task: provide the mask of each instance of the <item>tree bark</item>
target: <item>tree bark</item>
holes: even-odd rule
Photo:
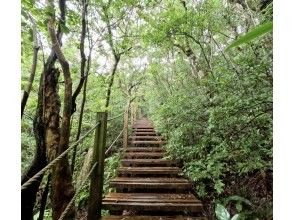
[[[81,107],[79,118],[78,127],[76,138],[76,141],[78,141],[80,137],[81,131],[81,129],[83,118],[84,109],[86,101],[87,85],[89,71],[90,65],[90,55],[88,59],[87,70],[87,71],[85,80],[83,89],[83,93]],[[71,165],[71,169],[72,173],[74,172],[75,162],[77,149],[77,145],[75,148],[74,146],[72,157]]]
[[[82,27],[80,41],[80,55],[81,59],[80,74],[80,80],[78,85],[76,89],[73,93],[72,98],[72,107],[71,114],[73,114],[76,110],[76,101],[77,97],[80,93],[84,83],[86,77],[85,75],[86,57],[84,50],[85,39],[86,35],[86,19],[88,3],[87,0],[82,0],[83,7],[82,14]]]
[[[21,184],[25,183],[25,182],[47,165],[46,155],[45,136],[44,130],[45,131],[43,116],[43,76],[43,72],[40,79],[38,95],[38,101],[36,113],[33,124],[36,143],[36,148],[34,158],[30,166],[24,173],[21,180]],[[35,203],[37,193],[43,176],[41,176],[38,180],[34,182],[25,189],[21,191],[21,219],[32,220],[33,218],[33,210]]]
[[[31,91],[35,76],[36,69],[37,65],[37,61],[39,48],[37,34],[36,25],[33,19],[30,17],[32,23],[33,37],[33,45],[34,43],[33,50],[33,60],[30,77],[29,76],[29,81],[25,89],[24,90],[23,96],[21,102],[21,118],[22,118],[27,101]]]
[[[51,174],[49,174],[48,177],[46,185],[44,191],[42,195],[39,214],[38,220],[42,220],[44,219],[44,215],[46,207],[47,199],[49,191],[49,187],[51,179]]]
[[[48,82],[48,90],[52,89],[52,99],[45,102],[50,107],[47,111],[51,114],[45,115],[49,118],[46,134],[46,143],[48,154],[50,161],[63,152],[68,148],[70,132],[70,124],[72,104],[72,82],[70,74],[69,64],[63,54],[54,28],[55,20],[55,15],[50,15],[48,22],[48,29],[53,49],[62,68],[64,79],[64,83],[65,87],[64,92],[64,104],[61,125],[59,128],[59,113],[60,105],[57,99],[58,94],[56,90],[58,86],[54,84],[54,77]],[[67,205],[74,196],[74,188],[72,184],[72,176],[67,155],[55,164],[52,170],[52,189],[51,198],[52,204],[53,220],[57,220],[65,209]],[[74,219],[75,215],[75,209],[71,208],[64,219]],[[54,9],[54,4],[53,0],[49,0],[48,6]],[[65,8],[65,0],[60,0],[59,2],[61,7]]]
[[[114,78],[117,68],[120,58],[120,56],[115,56],[115,62],[113,67],[112,70],[109,83],[108,85],[106,97],[106,102],[105,107],[107,108],[109,105],[111,95],[111,91],[114,80]]]
[[[75,101],[76,97],[79,93],[83,85],[83,94],[81,106],[81,109],[79,117],[78,128],[76,138],[76,142],[80,138],[82,122],[85,103],[86,101],[86,93],[88,76],[90,68],[90,61],[91,57],[92,47],[90,49],[88,57],[88,62],[85,56],[84,48],[84,44],[86,35],[87,26],[86,19],[88,3],[87,0],[83,0],[82,22],[82,28],[80,42],[80,48],[81,64],[80,68],[81,76],[79,84],[73,95],[72,104],[73,108],[72,109],[72,114],[74,109],[74,112],[76,108],[76,104]],[[75,162],[77,150],[77,146],[75,146],[73,150],[71,164],[71,169],[72,173],[74,172]],[[85,67],[86,69],[86,74],[85,71]]]
[[[21,184],[25,183],[29,179],[37,173],[43,168],[47,165],[46,147],[45,138],[45,132],[46,128],[44,116],[45,104],[44,106],[45,100],[44,94],[45,88],[45,76],[49,74],[53,71],[55,71],[54,67],[57,57],[53,49],[52,49],[50,54],[44,66],[40,79],[38,93],[38,102],[33,124],[35,140],[36,140],[36,146],[35,155],[30,167],[26,170],[22,176]],[[21,213],[22,219],[30,220],[33,219],[33,210],[35,203],[36,199],[36,195],[43,177],[43,174],[38,180],[34,182],[25,189],[21,191]],[[64,21],[65,17],[65,4],[61,3],[61,8],[60,23]],[[59,43],[61,44],[62,33],[60,24],[59,24],[57,32],[57,38]]]

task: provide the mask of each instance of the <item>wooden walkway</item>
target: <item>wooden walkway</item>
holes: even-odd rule
[[[206,217],[201,217],[202,207],[202,203],[191,192],[191,186],[190,182],[181,176],[181,170],[177,165],[178,161],[164,159],[164,150],[162,147],[165,143],[162,137],[156,133],[151,122],[146,119],[141,119],[134,124],[132,135],[129,138],[129,147],[125,150],[123,158],[121,162],[121,166],[118,170],[118,176],[110,182],[111,187],[115,188],[116,193],[109,193],[103,200],[103,208],[110,211],[110,216],[101,218],[104,220],[170,220],[174,219],[179,220],[206,220]]]

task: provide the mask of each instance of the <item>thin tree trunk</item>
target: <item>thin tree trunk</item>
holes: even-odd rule
[[[79,117],[78,128],[76,137],[76,141],[78,141],[80,137],[81,132],[81,128],[83,119],[84,108],[86,101],[87,84],[88,78],[88,72],[87,70],[87,75],[84,84],[83,91],[83,95],[82,100],[80,113]],[[71,165],[71,169],[72,173],[74,172],[75,162],[77,149],[77,145],[75,148],[74,146],[72,157]],[[88,65],[89,67],[89,63],[88,61]]]
[[[44,191],[42,195],[39,214],[38,220],[42,220],[44,219],[44,215],[46,207],[47,199],[49,191],[49,187],[51,179],[51,174],[49,174],[48,177],[46,185]]]
[[[84,50],[85,41],[86,33],[86,19],[88,3],[87,0],[82,0],[83,7],[82,14],[82,27],[80,41],[80,55],[81,59],[80,74],[80,80],[78,85],[76,89],[73,93],[72,98],[72,107],[71,114],[73,114],[76,110],[76,99],[77,97],[80,93],[84,83],[86,77],[85,75],[86,57]]]
[[[108,86],[106,98],[106,102],[105,107],[107,108],[109,105],[111,95],[111,91],[114,80],[114,78],[117,68],[120,58],[120,56],[115,56],[115,62],[113,67],[112,70],[109,83]]]
[[[90,51],[88,57],[88,62],[85,56],[84,48],[84,44],[86,35],[87,26],[86,19],[88,3],[87,0],[83,0],[82,23],[82,28],[80,42],[80,48],[81,64],[80,68],[81,76],[79,84],[73,95],[72,104],[74,109],[72,109],[72,113],[76,110],[76,105],[75,100],[77,95],[80,91],[83,85],[84,85],[83,90],[83,94],[81,106],[81,109],[79,117],[78,128],[76,138],[76,142],[80,138],[82,122],[85,103],[86,101],[86,93],[88,76],[90,68],[90,63],[92,48],[90,48]],[[75,162],[77,149],[76,145],[73,150],[71,164],[71,170],[73,174],[74,172]],[[86,69],[86,74],[85,71],[85,67]],[[87,61],[87,66],[86,64]]]
[[[34,42],[33,51],[33,61],[31,69],[31,73],[29,79],[29,81],[25,89],[24,88],[23,96],[21,102],[21,118],[22,118],[27,101],[31,91],[35,76],[36,69],[37,65],[37,61],[39,48],[37,34],[36,25],[33,19],[30,16],[31,23],[32,21],[33,39],[33,44]]]

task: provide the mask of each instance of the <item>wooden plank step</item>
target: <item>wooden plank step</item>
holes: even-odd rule
[[[164,150],[163,148],[159,147],[127,147],[126,150],[126,152],[163,152]]]
[[[197,212],[201,211],[203,207],[201,201],[195,198],[195,196],[191,194],[177,194],[145,193],[110,193],[105,196],[102,204],[105,209],[116,210],[122,210],[127,209],[143,211],[167,211],[180,212],[184,211],[193,212]]]
[[[157,136],[157,133],[155,132],[143,132],[139,131],[141,132],[133,132],[133,136],[144,136],[142,135],[149,136]]]
[[[163,152],[131,152],[129,153],[125,153],[124,156],[125,159],[132,158],[161,158],[165,155],[164,154]]]
[[[121,175],[128,175],[126,174],[136,175],[140,174],[144,175],[148,174],[157,175],[177,175],[181,173],[181,169],[177,167],[138,167],[122,167],[118,168],[118,174]]]
[[[122,182],[134,182],[138,183],[142,182],[143,183],[147,182],[154,183],[167,183],[171,182],[176,183],[191,183],[186,179],[181,177],[179,178],[170,178],[164,177],[166,178],[160,177],[138,177],[134,178],[126,177],[117,177],[111,181]]]
[[[122,165],[125,166],[151,166],[149,165],[156,166],[173,166],[177,165],[178,162],[174,160],[160,159],[122,159],[121,162]]]
[[[153,141],[141,140],[143,141],[139,140],[141,141],[132,141],[129,143],[134,144],[164,144],[167,142],[165,141]]]
[[[199,217],[181,216],[116,216],[110,215],[112,216],[108,216],[102,217],[102,220],[209,220],[205,217]]]
[[[160,136],[131,136],[128,138],[132,140],[141,139],[150,139],[160,140],[164,139]]]
[[[154,131],[154,128],[133,128],[133,131]]]
[[[138,126],[133,126],[133,129],[154,129],[154,127],[150,125],[136,125]]]
[[[161,189],[159,188],[166,189],[182,189],[187,190],[191,188],[191,183],[185,179],[183,178],[164,178],[160,177],[160,178],[156,177],[150,178],[132,178],[122,177],[118,177],[109,182],[111,187],[122,188],[130,188],[135,189],[133,188],[140,189]]]

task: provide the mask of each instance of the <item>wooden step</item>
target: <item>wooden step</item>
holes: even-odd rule
[[[150,177],[144,178],[134,178],[122,177],[118,177],[109,182],[111,187],[115,187],[121,189],[125,188],[132,189],[176,189],[187,190],[191,188],[191,183],[185,179],[183,178],[164,178],[160,177],[160,178],[156,177],[148,178]]]
[[[190,212],[195,213],[201,211],[203,207],[201,201],[195,198],[195,196],[191,194],[166,194],[156,193],[158,194],[150,193],[110,193],[105,196],[102,204],[104,209],[115,210],[123,210],[128,209],[142,211],[155,211],[186,212]]]
[[[181,169],[177,167],[137,167],[122,167],[118,168],[118,174],[121,175],[161,175],[177,175],[181,173]]]
[[[178,162],[174,160],[158,159],[122,159],[121,162],[122,165],[126,167],[129,166],[173,166],[177,165]]]
[[[133,136],[144,136],[142,135],[149,136],[157,136],[157,133],[155,132],[143,132],[137,131],[139,132],[135,131],[137,132],[133,132]]]
[[[115,216],[111,215],[113,216],[108,216],[102,217],[102,219],[100,220],[209,220],[205,217],[199,217],[181,216]]]
[[[126,152],[163,152],[164,150],[163,148],[159,147],[127,147],[126,150]]]
[[[129,139],[131,140],[146,139],[150,139],[160,140],[164,139],[160,136],[130,136]]]
[[[153,141],[141,140],[139,141],[132,141],[129,143],[134,144],[144,144],[148,145],[155,144],[164,144],[167,142],[163,141]]]
[[[129,153],[125,153],[123,157],[126,159],[139,158],[161,158],[165,155],[164,154],[163,152],[131,152]]]
[[[135,131],[139,131],[143,130],[147,131],[151,131],[156,130],[152,127],[144,127],[146,128],[141,127],[139,128],[133,127],[133,129],[131,130]]]

